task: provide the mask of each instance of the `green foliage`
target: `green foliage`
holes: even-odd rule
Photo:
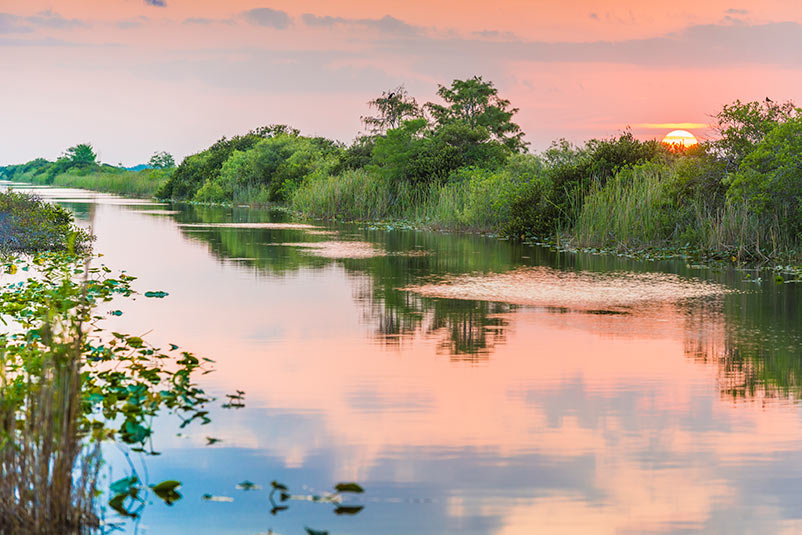
[[[101,327],[108,316],[97,309],[116,298],[131,296],[134,277],[122,274],[114,278],[107,267],[92,267],[87,260],[64,254],[49,253],[33,257],[29,262],[13,258],[4,265],[7,274],[30,273],[26,279],[6,283],[0,290],[0,317],[10,329],[0,336],[0,488],[0,531],[8,533],[74,533],[98,524],[94,510],[99,462],[99,443],[112,439],[137,451],[151,453],[152,420],[159,411],[168,410],[178,414],[186,425],[195,420],[208,421],[204,405],[210,400],[192,381],[196,372],[203,371],[201,360],[188,352],[164,353],[146,343],[141,337],[107,331]],[[113,483],[109,505],[125,516],[136,516],[125,509],[126,499],[141,499],[137,478],[133,476]],[[178,499],[177,482],[167,481],[152,487],[153,493],[169,504]],[[89,448],[88,457],[80,453]]]
[[[742,161],[768,133],[778,125],[792,118],[799,116],[799,109],[791,102],[780,104],[774,102],[766,97],[765,101],[757,101],[742,103],[738,100],[729,105],[724,105],[721,111],[715,115],[720,139],[714,142],[713,146],[727,163],[727,169],[731,171],[737,171]]]
[[[405,120],[422,117],[422,112],[415,99],[408,94],[404,86],[400,85],[394,89],[385,92],[379,97],[368,102],[369,107],[375,108],[378,113],[376,117],[368,116],[361,117],[362,122],[372,135],[383,134],[388,130],[398,128]]]
[[[69,148],[65,152],[65,157],[74,167],[85,167],[95,165],[97,157],[91,145],[86,143],[82,144],[79,144]]]
[[[802,116],[796,116],[774,126],[752,150],[743,159],[738,172],[727,180],[729,184],[728,196],[732,199],[745,202],[759,217],[775,218],[778,214],[783,222],[784,230],[792,236],[802,238]]]
[[[156,194],[159,198],[187,199],[192,198],[205,181],[218,179],[224,162],[229,158],[234,151],[245,151],[257,144],[262,138],[254,133],[250,133],[243,136],[236,136],[230,139],[224,137],[202,152],[189,156],[177,167],[163,187],[158,190]]]
[[[332,175],[338,175],[347,170],[361,169],[367,166],[371,161],[372,155],[376,142],[376,138],[372,136],[361,136],[355,140],[352,144],[340,152],[338,159],[330,171]]]
[[[480,75],[466,80],[454,80],[449,88],[439,84],[437,94],[446,102],[446,106],[427,102],[426,107],[432,115],[439,129],[455,122],[462,122],[472,129],[483,128],[489,133],[488,138],[503,144],[511,151],[518,152],[525,149],[526,144],[523,140],[523,133],[518,125],[512,122],[512,117],[520,110],[511,107],[510,101],[499,97],[497,90],[492,82],[483,80]]]
[[[91,236],[73,225],[73,216],[67,209],[44,201],[30,194],[12,192],[0,193],[0,253],[23,252],[30,253],[49,250],[62,251],[71,248],[81,250],[88,248]]]
[[[173,156],[165,151],[161,151],[153,154],[148,163],[149,166],[155,169],[170,169],[175,167],[175,162]]]
[[[222,165],[218,178],[207,180],[195,195],[195,200],[210,202],[253,202],[282,201],[290,198],[292,193],[306,177],[318,172],[323,172],[336,162],[337,147],[332,143],[321,138],[309,138],[282,133],[260,141],[248,151],[234,151]]]

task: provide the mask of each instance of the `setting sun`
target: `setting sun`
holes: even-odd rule
[[[672,146],[681,146],[685,148],[697,145],[698,141],[694,135],[685,130],[675,130],[670,132],[663,138],[662,143]]]

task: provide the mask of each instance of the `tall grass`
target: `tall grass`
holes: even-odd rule
[[[59,174],[54,177],[51,185],[70,188],[77,188],[141,198],[152,198],[160,187],[168,180],[168,174],[162,171],[145,169],[141,171],[104,171],[100,170],[88,172],[74,170]],[[43,183],[43,175],[31,176],[21,175],[20,180],[29,180],[35,183]]]
[[[509,207],[512,197],[505,192],[502,180],[492,180],[496,175],[488,174],[490,178],[474,180],[467,176],[443,184],[436,182],[415,185],[405,182],[394,182],[363,170],[351,170],[337,176],[328,176],[305,182],[294,194],[291,200],[291,207],[305,215],[334,219],[353,220],[401,220],[441,228],[481,231],[495,231],[509,216]]]
[[[800,259],[799,241],[782,229],[787,227],[782,224],[788,214],[776,213],[759,217],[745,202],[729,200],[716,207],[699,194],[689,198],[682,197],[675,186],[677,178],[674,168],[656,163],[648,163],[620,172],[602,188],[593,190],[583,199],[581,210],[570,233],[576,245],[583,247],[595,247],[627,250],[660,247],[690,247],[706,255],[725,257],[733,256],[741,260],[763,260],[771,258]]]
[[[675,206],[667,194],[668,168],[652,163],[621,171],[602,188],[593,190],[585,198],[580,212],[573,229],[573,235],[578,246],[592,246],[626,248],[640,247],[666,243],[672,239],[676,231]]]

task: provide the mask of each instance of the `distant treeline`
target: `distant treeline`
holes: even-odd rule
[[[166,152],[156,152],[147,164],[143,164],[130,169],[98,162],[96,154],[91,144],[83,143],[67,149],[63,155],[54,161],[39,158],[23,164],[0,167],[0,179],[67,187],[74,187],[141,197],[152,197],[165,182],[175,166],[174,158]]]
[[[766,101],[727,104],[715,117],[720,139],[687,149],[652,141],[639,141],[628,131],[606,139],[593,139],[579,146],[560,139],[539,155],[528,152],[523,133],[513,119],[518,110],[500,96],[493,83],[477,77],[438,87],[439,103],[419,104],[402,86],[386,92],[368,103],[374,114],[361,118],[366,132],[348,145],[320,137],[308,137],[283,124],[263,127],[233,138],[222,138],[207,149],[184,159],[174,171],[165,171],[156,196],[167,199],[219,203],[252,204],[282,203],[306,215],[353,220],[402,219],[429,226],[495,232],[519,239],[562,239],[579,246],[632,251],[652,248],[683,249],[705,255],[752,260],[790,258],[799,261],[802,238],[802,112],[792,104]]]

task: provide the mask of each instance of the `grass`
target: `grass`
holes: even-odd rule
[[[140,171],[117,170],[119,171],[101,170],[89,171],[74,169],[54,176],[52,182],[47,182],[45,174],[24,173],[14,177],[15,181],[52,185],[57,187],[78,188],[140,198],[152,198],[158,190],[168,179],[168,172],[147,169]]]
[[[705,257],[734,258],[739,261],[755,261],[782,260],[797,263],[802,261],[802,254],[799,243],[782,231],[785,214],[757,215],[745,202],[727,201],[723,206],[711,207],[701,196],[685,199],[677,196],[675,187],[676,175],[671,167],[649,164],[621,171],[602,188],[591,191],[585,198],[575,225],[567,231],[572,245],[581,248],[599,248],[618,252],[656,249],[692,250]]]
[[[414,185],[403,182],[395,184],[386,179],[363,170],[351,170],[340,176],[329,176],[306,182],[294,194],[290,203],[291,208],[305,216],[358,221],[402,220],[416,225],[457,230],[492,232],[497,229],[503,218],[503,211],[499,211],[493,201],[490,189],[478,187],[469,180],[459,180],[443,184],[437,183]]]

